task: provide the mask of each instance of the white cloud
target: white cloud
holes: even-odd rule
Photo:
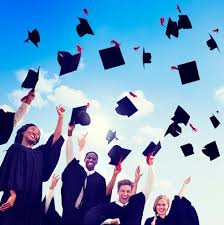
[[[224,87],[221,87],[217,89],[215,93],[215,97],[219,100],[224,101]]]
[[[2,109],[6,112],[14,112],[14,110],[9,106],[5,104],[1,105],[0,104],[0,109]]]
[[[85,64],[83,58],[81,56],[80,62],[78,68],[78,70],[84,70],[85,68]]]
[[[158,189],[162,192],[166,193],[166,192],[171,190],[173,187],[172,183],[168,180],[166,179],[159,179],[157,183],[155,185],[156,189]]]
[[[147,126],[141,127],[138,131],[137,133],[133,138],[134,143],[138,144],[142,144],[149,143],[152,141],[156,142],[161,141],[163,140],[164,136],[164,130],[160,128],[154,128],[148,125]]]
[[[118,100],[119,100],[124,97],[127,96],[132,102],[134,104],[138,110],[139,111],[132,115],[131,119],[148,115],[150,113],[154,112],[154,104],[145,98],[143,91],[139,90],[137,90],[133,92],[137,95],[137,97],[133,97],[127,92],[123,92],[120,96]]]

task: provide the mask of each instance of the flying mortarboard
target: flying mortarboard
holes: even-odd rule
[[[175,122],[171,123],[173,124],[170,124],[164,136],[167,136],[165,135],[170,134],[174,137],[175,137],[179,136],[182,131],[181,127]]]
[[[176,37],[177,39],[179,35],[179,32],[177,22],[171,20],[171,18],[169,18],[168,23],[166,29],[166,34],[170,40],[170,35],[172,35]]]
[[[220,156],[219,151],[217,145],[215,141],[212,142],[204,146],[204,150],[203,148],[202,152],[211,159],[209,160],[211,161],[219,157]]]
[[[70,124],[75,124],[75,125],[79,124],[83,126],[86,126],[90,124],[91,120],[89,115],[86,111],[87,109],[87,105],[79,107],[76,108],[73,108],[71,117]]]
[[[142,154],[147,157],[147,156],[151,155],[155,156],[161,148],[161,144],[159,141],[158,144],[153,143],[155,142],[150,142],[150,143],[147,147],[143,152]]]
[[[214,128],[217,128],[220,124],[220,123],[216,116],[214,115],[210,117],[210,119]]]
[[[134,114],[134,113],[138,111],[138,110],[135,106],[127,96],[126,96],[117,102],[118,106],[119,107],[115,107],[117,108],[115,109],[117,113],[121,115],[125,115],[129,117]]]
[[[77,70],[81,56],[81,53],[80,53],[73,55],[68,52],[64,51],[59,51],[58,54],[57,58],[58,62],[61,67],[60,74],[59,74],[60,76]]]
[[[216,42],[210,33],[209,36],[210,34],[210,39],[206,42],[208,47],[209,47],[210,50],[212,50],[216,48],[219,50],[217,51],[220,51]]]
[[[143,56],[142,57],[143,61],[143,66],[146,66],[144,64],[147,63],[151,63],[151,53],[146,53],[144,47],[143,49]]]
[[[81,37],[87,34],[91,34],[94,35],[94,34],[87,20],[82,18],[78,18],[80,22],[81,23],[77,25],[76,28],[78,35]]]
[[[193,148],[192,144],[188,143],[189,144],[186,144],[179,147],[181,148],[184,155],[186,157],[191,155],[194,154]]]
[[[112,159],[111,160],[109,164],[117,166],[119,163],[120,162],[121,162],[128,156],[131,151],[132,150],[126,149],[125,149],[119,146],[120,145],[116,145],[111,148],[112,149],[108,152],[108,156]]]
[[[29,70],[26,77],[21,86],[21,87],[26,88],[32,88],[34,90],[38,81],[39,77],[39,69],[41,68],[38,68],[37,72],[31,69],[29,69]]]
[[[182,85],[196,81],[200,80],[199,74],[197,68],[196,61],[192,61],[190,62],[178,65],[178,68],[174,67],[171,67],[171,69],[176,69],[180,72],[179,73],[181,79]]]
[[[108,144],[115,139],[117,139],[116,135],[116,131],[113,132],[112,130],[108,130],[106,137],[106,139],[108,142]]]
[[[39,33],[37,29],[34,29],[32,32],[28,31],[28,38],[24,41],[27,42],[30,40],[37,48],[38,46],[39,41],[40,43],[40,38]]]
[[[182,123],[186,125],[184,126],[186,126],[190,118],[189,114],[181,107],[180,108],[179,104],[174,114],[174,117],[170,118],[175,122],[178,123]]]
[[[191,23],[188,16],[186,15],[179,15],[178,25],[178,29],[191,29],[192,27]]]
[[[117,44],[116,46],[100,50],[99,51],[100,56],[105,70],[108,69],[123,65],[125,64],[125,62],[122,55],[120,48]]]

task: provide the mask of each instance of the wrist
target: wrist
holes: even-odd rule
[[[68,131],[67,135],[70,136],[72,136],[73,132],[72,131]]]

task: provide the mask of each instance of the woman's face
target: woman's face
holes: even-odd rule
[[[40,131],[38,127],[34,126],[30,126],[30,128],[29,126],[25,132],[24,130],[23,136],[23,140],[24,140],[28,143],[33,145],[36,144],[37,140],[38,141],[40,137]]]
[[[160,199],[157,204],[156,206],[156,210],[157,214],[161,217],[164,217],[166,214],[169,207],[169,205],[167,201],[168,200],[162,199]]]

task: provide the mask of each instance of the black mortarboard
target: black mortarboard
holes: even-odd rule
[[[106,137],[106,139],[108,142],[108,144],[116,138],[116,131],[113,132],[112,130],[108,130]]]
[[[39,41],[40,43],[40,38],[39,33],[37,29],[34,29],[32,32],[28,31],[28,39],[26,39],[26,41],[27,43],[29,39],[34,45],[36,45],[37,48],[38,46]]]
[[[81,56],[81,53],[80,53],[73,55],[68,52],[63,51],[59,51],[58,54],[57,58],[58,62],[61,67],[60,74],[59,74],[60,76],[74,71],[77,70]]]
[[[129,117],[134,114],[134,113],[138,111],[138,110],[135,106],[127,96],[126,96],[117,102],[118,106],[119,107],[115,107],[117,108],[115,109],[117,113],[121,115],[125,115]]]
[[[79,124],[83,126],[89,125],[91,121],[89,114],[86,112],[87,108],[86,104],[85,106],[77,107],[78,108],[73,108],[72,114],[71,117],[70,124],[75,124],[75,125]]]
[[[182,84],[182,85],[185,84],[199,80],[200,80],[200,79],[197,68],[196,61],[192,61],[190,62],[178,65],[178,68]]]
[[[172,35],[176,37],[177,38],[179,34],[178,25],[177,27],[177,22],[171,20],[171,18],[169,18],[168,23],[166,29],[166,34],[170,40],[170,35]]]
[[[217,145],[215,141],[212,142],[204,146],[204,150],[203,148],[202,152],[211,159],[209,160],[211,161],[219,157],[220,156],[219,151]]]
[[[176,123],[174,122],[171,124],[170,124],[164,136],[167,136],[165,135],[170,134],[174,137],[175,137],[179,136],[182,131],[181,127]]]
[[[81,23],[77,25],[76,28],[77,32],[80,37],[84,36],[86,34],[90,34],[94,35],[94,34],[87,20],[82,18],[78,18],[80,22]]]
[[[143,152],[142,154],[147,157],[148,156],[151,154],[151,155],[155,156],[157,153],[161,148],[161,144],[159,141],[158,144],[153,143],[155,142],[150,142],[150,143],[147,147]]]
[[[26,88],[32,88],[34,90],[38,81],[39,77],[39,67],[37,71],[37,72],[31,69],[29,69],[29,70],[26,77],[21,86],[21,87]]]
[[[108,69],[119,66],[126,64],[124,60],[119,46],[115,46],[113,47],[112,47],[100,50],[99,51],[100,56],[105,70]]]
[[[170,118],[175,122],[178,123],[182,123],[186,125],[184,126],[186,126],[190,118],[189,114],[181,107],[180,108],[179,104],[174,114],[174,117]]]
[[[186,157],[191,155],[194,154],[193,148],[192,144],[188,143],[189,144],[186,144],[179,147],[181,148],[184,155]]]
[[[14,117],[15,113],[10,112],[6,112],[2,109],[0,109],[0,145],[7,143],[7,142],[9,139],[13,130],[14,122]]]
[[[212,50],[216,48],[217,48],[219,52],[218,44],[217,46],[217,44],[213,37],[212,38],[211,34],[208,35],[210,35],[210,39],[206,42],[208,47],[211,49],[209,50]]]
[[[120,162],[121,162],[128,156],[131,151],[132,150],[125,149],[119,146],[120,145],[116,145],[111,148],[112,149],[108,152],[108,156],[112,159],[111,160],[109,164],[117,166],[119,163]]]
[[[216,116],[214,115],[210,117],[210,119],[212,123],[214,128],[217,128],[220,124],[220,123]]]
[[[179,15],[178,25],[178,29],[191,29],[192,27],[191,23],[188,16],[186,15]]]
[[[146,53],[144,47],[143,50],[143,58],[142,56],[143,62],[143,67],[145,63],[151,63],[151,53]]]

